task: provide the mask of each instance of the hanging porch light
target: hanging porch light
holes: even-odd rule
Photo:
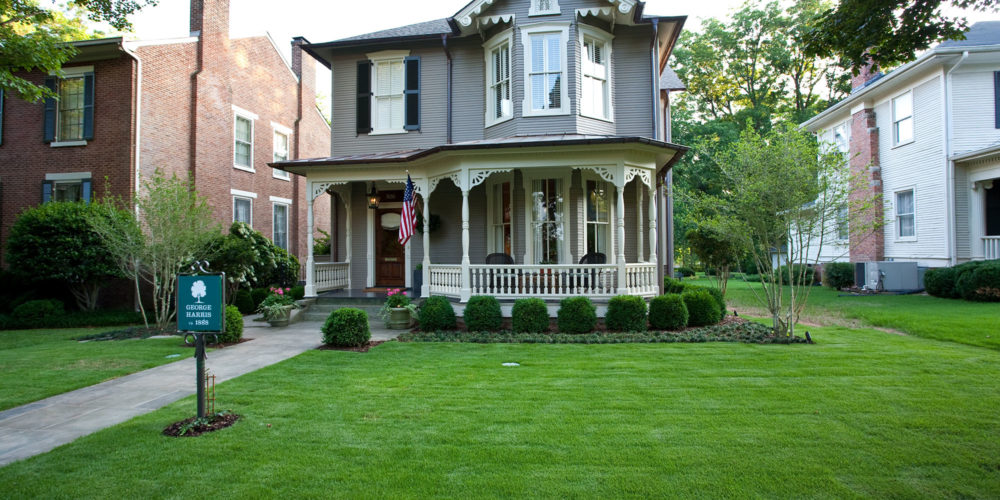
[[[368,208],[373,210],[379,208],[380,198],[376,190],[375,184],[373,181],[370,192],[368,195]]]

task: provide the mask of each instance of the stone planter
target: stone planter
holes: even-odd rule
[[[274,317],[267,319],[268,322],[271,327],[283,327],[288,326],[291,312],[293,306],[287,306],[282,308],[280,313]]]
[[[385,322],[388,329],[404,329],[409,328],[412,320],[410,312],[407,308],[391,308],[388,320]]]

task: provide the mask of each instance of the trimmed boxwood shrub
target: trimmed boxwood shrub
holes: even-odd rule
[[[225,332],[219,338],[219,343],[233,343],[238,342],[242,339],[243,329],[243,316],[236,306],[230,305],[225,307]]]
[[[236,292],[233,303],[242,314],[253,314],[256,310],[250,290],[241,289]]]
[[[695,270],[689,267],[682,266],[677,268],[676,268],[675,272],[680,274],[684,277],[691,277],[695,276]]]
[[[12,319],[25,325],[35,324],[44,320],[49,317],[60,316],[64,314],[64,305],[61,301],[53,299],[43,299],[39,300],[30,300],[16,307],[12,313]]]
[[[474,296],[469,299],[464,311],[463,318],[467,330],[471,332],[482,331],[496,331],[500,330],[502,323],[502,317],[500,305],[496,298],[492,296]]]
[[[251,295],[253,306],[253,311],[256,311],[265,298],[270,294],[269,288],[255,288],[251,290]]]
[[[420,329],[424,331],[445,330],[455,329],[457,326],[457,321],[453,306],[445,297],[437,296],[432,296],[427,298],[419,309],[418,314],[418,318],[420,325]]]
[[[813,267],[805,266],[801,264],[794,264],[792,272],[794,279],[798,280],[801,275],[803,280],[802,284],[809,285],[815,283],[815,270]],[[778,278],[781,282],[782,285],[788,285],[790,280],[788,274],[789,273],[788,266],[784,265],[778,269]]]
[[[301,285],[291,287],[291,295],[294,300],[302,300],[305,296],[305,287]]]
[[[609,300],[605,321],[608,331],[637,332],[646,331],[647,327],[647,307],[645,301],[639,296],[619,295],[614,297]]]
[[[955,290],[956,279],[958,274],[955,268],[947,267],[945,268],[935,268],[927,270],[924,276],[924,283],[926,292],[933,296],[944,298],[957,298]]]
[[[543,333],[548,331],[550,324],[550,320],[547,307],[545,301],[539,298],[532,298],[515,299],[512,311],[512,323],[513,331],[517,333]]]
[[[324,344],[342,347],[355,347],[365,345],[371,338],[367,312],[354,308],[342,308],[333,311],[328,317],[322,328]]]
[[[682,328],[687,325],[689,314],[686,306],[681,296],[677,294],[666,294],[652,298],[649,305],[649,322],[652,328],[656,330],[673,330]]]
[[[560,303],[560,307],[557,313],[557,322],[558,330],[562,333],[576,334],[592,332],[596,326],[596,308],[588,297],[569,297],[563,299]]]
[[[685,291],[681,296],[689,313],[688,326],[703,326],[715,324],[719,322],[721,318],[721,311],[715,298],[709,293],[707,289],[701,288],[695,289],[693,288]]]
[[[843,262],[831,262],[823,265],[823,280],[825,285],[834,289],[840,289],[852,287],[854,284],[854,264]]]
[[[725,316],[726,310],[726,302],[723,294],[721,290],[717,288],[713,287],[698,287],[707,291],[713,298],[716,302],[718,304],[721,316]]]
[[[985,302],[1000,302],[1000,261],[987,261],[961,274],[955,284],[955,292],[965,300]]]
[[[678,294],[683,293],[686,285],[681,281],[665,275],[664,280],[664,289],[665,293]]]

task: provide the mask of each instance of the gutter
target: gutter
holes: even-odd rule
[[[651,137],[655,140],[659,139],[658,135],[659,127],[658,119],[659,103],[659,76],[658,43],[658,28],[659,18],[651,18],[652,28],[652,35],[650,45],[650,52],[653,82],[652,89],[653,100],[652,101],[653,106],[652,113],[652,133]]]
[[[957,238],[955,234],[955,180],[954,163],[950,160],[951,154],[954,129],[953,125],[952,100],[952,91],[951,87],[952,73],[960,67],[967,59],[969,55],[969,51],[964,51],[960,60],[946,72],[943,81],[943,86],[945,94],[943,103],[945,115],[944,125],[945,129],[945,151],[944,160],[946,171],[946,209],[947,217],[949,258],[951,266],[957,265]]]

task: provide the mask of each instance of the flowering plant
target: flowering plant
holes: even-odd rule
[[[391,309],[401,308],[405,308],[409,310],[411,314],[416,314],[416,306],[412,303],[404,290],[397,288],[387,290],[386,295],[386,300],[379,313],[380,317],[384,321],[388,320]]]
[[[269,295],[262,301],[257,310],[266,320],[270,320],[277,319],[285,315],[288,310],[298,307],[295,303],[292,297],[290,288],[271,287]]]

